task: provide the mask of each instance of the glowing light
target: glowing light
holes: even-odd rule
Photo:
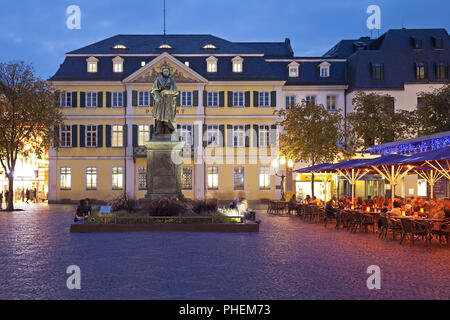
[[[283,157],[281,158],[280,159],[280,165],[283,166],[286,164],[286,159],[287,158]]]
[[[289,159],[288,162],[288,166],[289,168],[293,168],[294,167],[294,163],[292,159]]]

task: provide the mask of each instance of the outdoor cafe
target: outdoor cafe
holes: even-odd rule
[[[450,146],[409,156],[393,154],[370,159],[353,159],[333,164],[325,163],[296,170],[298,172],[321,173],[322,179],[330,179],[334,174],[346,179],[351,186],[351,197],[333,197],[324,201],[313,198],[303,199],[297,202],[295,198],[290,201],[273,201],[269,204],[268,213],[273,214],[296,214],[306,221],[318,223],[323,223],[326,228],[332,222],[336,229],[345,229],[351,232],[363,231],[379,233],[379,238],[386,238],[391,233],[393,239],[399,238],[401,244],[408,237],[413,244],[415,240],[421,239],[428,244],[435,240],[442,244],[449,244],[450,214],[450,199],[434,199],[433,186],[442,179],[450,180]],[[368,174],[377,174],[384,178],[390,185],[391,192],[389,197],[377,196],[373,198],[363,199],[355,196],[355,188],[358,181]],[[428,199],[419,198],[404,198],[396,196],[395,187],[407,174],[416,174],[428,182],[430,189],[430,195]]]

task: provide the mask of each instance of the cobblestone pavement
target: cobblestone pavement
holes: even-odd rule
[[[402,246],[392,240],[380,240],[373,234],[351,234],[342,230],[338,231],[302,221],[295,217],[280,217],[267,215],[261,210],[256,216],[262,220],[260,232],[255,234],[201,233],[163,233],[69,234],[69,226],[73,218],[73,206],[43,205],[25,205],[26,211],[9,213],[0,211],[0,299],[262,299],[450,299],[450,250],[436,244],[429,248],[422,244],[411,246],[407,244]],[[66,285],[66,268],[73,263],[81,267],[81,290],[67,290]],[[381,290],[368,290],[366,286],[367,275],[366,270],[369,265],[378,265],[381,269]]]

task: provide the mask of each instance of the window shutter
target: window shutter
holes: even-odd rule
[[[85,147],[85,125],[80,125],[80,147]]]
[[[80,92],[80,107],[83,108],[85,107],[86,99],[86,93],[84,92]]]
[[[233,126],[231,125],[227,125],[227,147],[233,147]]]
[[[77,99],[77,92],[72,92],[72,107],[76,108],[78,106]]]
[[[223,107],[225,106],[224,99],[224,91],[220,91],[219,94],[219,107]]]
[[[154,126],[152,123],[149,127],[149,135],[150,141],[153,137],[154,131]]]
[[[193,93],[193,106],[196,107],[198,106],[198,90],[194,90]]]
[[[154,97],[152,93],[151,92],[149,93],[150,99],[150,106],[154,106],[155,104]]]
[[[111,92],[106,92],[106,107],[109,108],[112,106],[111,96]]]
[[[203,106],[206,107],[207,107],[207,92],[205,89],[203,92]]]
[[[97,92],[97,107],[99,108],[103,107],[103,92]]]
[[[126,124],[124,125],[123,126],[123,146],[126,147],[128,146],[128,125]]]
[[[136,107],[138,103],[137,99],[138,101],[138,94],[136,90],[133,90],[132,93],[132,106],[135,107]]]
[[[180,106],[180,99],[181,91],[176,97],[176,106]]]
[[[202,138],[203,145],[202,143],[204,149],[205,148],[207,147],[207,125],[205,124],[203,124],[203,140]]]
[[[111,137],[112,139],[111,125],[106,125],[106,133],[105,131],[106,139],[106,145],[104,146],[108,147],[111,147]]]
[[[251,134],[250,130],[251,126],[249,125],[245,125],[245,147],[249,147],[250,145],[250,134]]]
[[[224,142],[225,130],[225,126],[223,125],[219,125],[219,147],[224,147]]]
[[[55,126],[54,129],[55,133],[55,137],[59,137],[58,138],[60,137],[59,131],[60,133],[60,126]],[[56,146],[55,142],[53,145],[56,147]]]
[[[277,142],[277,126],[275,125],[271,125],[269,137],[269,140],[270,146],[276,146]]]
[[[77,125],[72,125],[72,147],[77,147],[77,140],[78,138],[77,127],[78,129]]]
[[[254,107],[258,107],[259,105],[259,92],[257,91],[253,91],[253,105]]]
[[[98,125],[97,128],[97,147],[103,147],[103,125]]]
[[[245,107],[250,107],[250,91],[246,91],[245,94]]]
[[[259,125],[255,125],[254,123],[253,128],[253,147],[258,147],[259,145]]]
[[[123,91],[123,106],[126,107],[127,107],[127,91]]]
[[[228,99],[227,104],[228,107],[232,107],[233,105],[233,93],[232,91],[228,91],[227,94],[228,94],[227,101]]]
[[[133,123],[132,128],[132,145],[133,147],[137,147],[138,145],[138,125],[134,125]]]
[[[277,103],[276,100],[276,91],[271,91],[271,107],[275,107]]]

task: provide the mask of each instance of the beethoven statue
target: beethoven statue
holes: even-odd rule
[[[172,134],[172,132],[176,130],[176,98],[179,93],[174,79],[170,77],[170,66],[164,65],[161,69],[161,74],[155,81],[151,92],[155,100],[155,104],[153,112],[153,116],[155,120],[155,135],[164,134]]]

